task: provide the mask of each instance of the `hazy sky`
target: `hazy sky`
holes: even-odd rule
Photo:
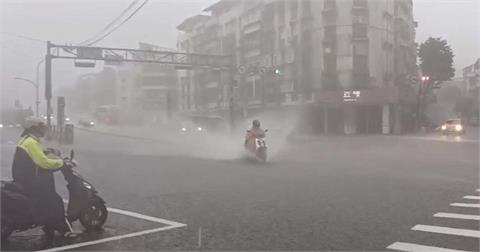
[[[16,34],[28,37],[62,44],[67,43],[75,44],[90,37],[100,30],[130,4],[133,0],[0,0],[1,60],[1,105],[12,104],[12,100],[19,96],[26,101],[33,99],[34,89],[27,83],[12,81],[15,76],[28,78],[34,80],[36,63],[45,54],[45,43],[17,37],[11,34]],[[417,32],[417,41],[421,42],[430,36],[440,36],[448,40],[452,47],[455,54],[455,66],[458,70],[471,63],[480,56],[480,0],[414,0],[414,15],[419,24]],[[104,46],[137,47],[139,41],[148,42],[174,48],[177,32],[175,27],[185,18],[198,13],[204,8],[217,1],[215,0],[150,0],[144,8],[127,23],[107,38],[98,44]],[[54,74],[54,85],[68,85],[72,83],[78,73],[92,71],[92,69],[74,69],[71,62],[65,62],[57,61]],[[43,73],[41,79],[43,84]]]

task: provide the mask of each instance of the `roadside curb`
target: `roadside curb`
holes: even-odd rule
[[[115,137],[119,137],[124,138],[138,140],[143,140],[155,142],[159,141],[159,140],[148,138],[136,136],[134,136],[123,134],[108,132],[96,130],[89,129],[83,128],[75,128],[78,130],[91,133],[106,135]]]

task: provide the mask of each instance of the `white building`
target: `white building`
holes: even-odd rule
[[[237,73],[235,77],[239,84],[234,93],[236,108],[242,108],[244,116],[255,113],[260,108],[280,109],[310,105],[312,114],[310,123],[316,133],[387,133],[406,131],[413,112],[414,94],[408,78],[416,73],[415,23],[413,19],[413,4],[411,0],[380,1],[376,0],[328,0],[322,1],[306,0],[222,0],[205,9],[206,14],[189,18],[179,25],[178,49],[185,52],[233,55],[238,69],[248,69],[244,74]],[[226,109],[230,83],[226,77],[213,71],[195,69],[181,72],[179,80],[181,110],[204,112]],[[347,97],[353,94],[361,94],[353,100]]]

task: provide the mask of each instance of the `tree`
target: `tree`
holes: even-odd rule
[[[458,99],[456,103],[454,108],[455,112],[461,116],[463,118],[469,119],[473,116],[475,115],[476,111],[475,101],[472,97],[464,96]]]
[[[453,59],[454,55],[451,48],[448,44],[447,41],[441,38],[435,38],[429,37],[425,42],[421,44],[418,53],[421,61],[420,67],[424,75],[430,76],[430,81],[433,83],[439,84],[444,81],[450,80],[455,74],[455,70],[452,65],[453,65]]]

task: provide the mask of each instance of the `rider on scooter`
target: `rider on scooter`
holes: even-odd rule
[[[248,130],[245,139],[245,144],[244,142],[245,148],[249,149],[254,150],[255,146],[255,139],[258,138],[264,138],[265,136],[265,130],[262,129],[260,121],[255,119],[255,120],[252,121],[252,128]]]
[[[53,173],[66,165],[69,165],[67,160],[49,158],[44,152],[43,146],[40,142],[40,138],[44,137],[47,127],[42,119],[33,117],[26,118],[23,126],[25,130],[22,134],[14,155],[12,170],[13,181],[23,186],[28,197],[32,200],[35,218],[40,223],[45,224],[46,227],[54,229],[61,233],[65,237],[74,237],[76,236],[72,231],[68,222],[65,217],[65,212],[62,198],[56,193]]]

